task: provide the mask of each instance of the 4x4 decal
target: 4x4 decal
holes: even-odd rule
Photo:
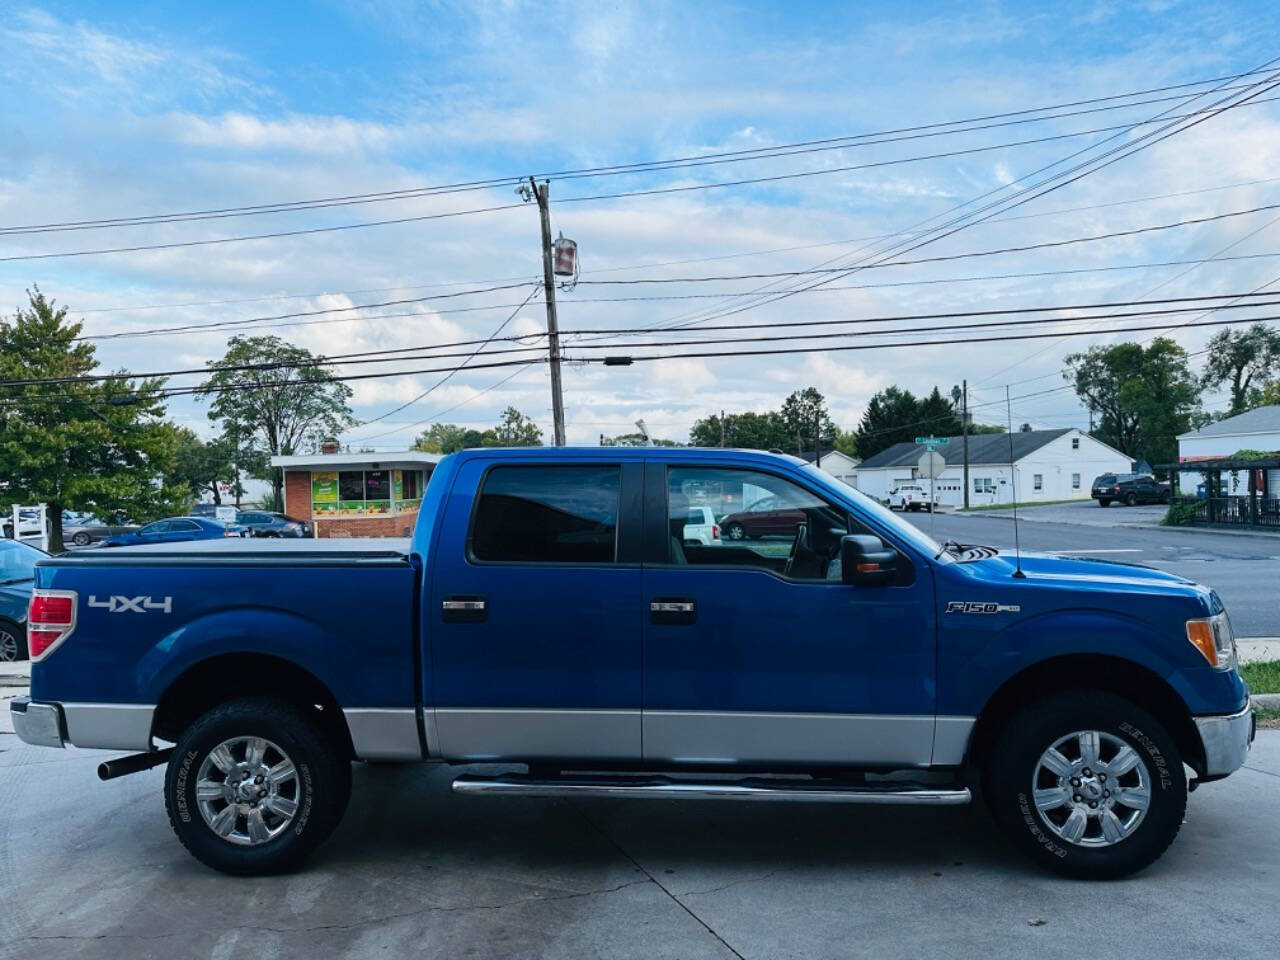
[[[153,610],[159,610],[167,614],[172,612],[172,596],[166,596],[157,601],[150,596],[129,597],[118,595],[114,595],[105,600],[99,601],[94,594],[89,596],[88,606],[92,608],[103,608],[112,613],[121,613],[128,612],[143,613]]]

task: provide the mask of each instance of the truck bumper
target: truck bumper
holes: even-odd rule
[[[31,745],[61,748],[65,746],[65,739],[63,735],[63,721],[60,709],[56,704],[32,703],[29,697],[23,696],[10,701],[11,718],[15,732],[21,740]]]
[[[1223,716],[1193,717],[1199,732],[1204,750],[1205,762],[1204,778],[1217,778],[1232,773],[1244,764],[1256,732],[1256,722],[1251,701],[1239,713]]]

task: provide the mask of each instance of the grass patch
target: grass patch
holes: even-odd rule
[[[1280,660],[1274,661],[1255,662],[1243,665],[1239,668],[1241,676],[1248,684],[1252,693],[1280,693]]]
[[[1265,708],[1259,707],[1257,710],[1257,722],[1259,729],[1280,729],[1280,708]]]
[[[1018,502],[1018,509],[1068,504],[1085,503],[1089,502],[1091,498],[1073,498],[1045,501]],[[999,510],[1012,511],[1012,503],[1000,503],[972,506],[965,508],[960,508],[955,512],[979,512]]]

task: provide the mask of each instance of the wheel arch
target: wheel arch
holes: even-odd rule
[[[1103,690],[1130,700],[1154,716],[1166,729],[1175,742],[1185,763],[1202,775],[1205,768],[1204,748],[1188,707],[1171,685],[1156,673],[1130,660],[1109,655],[1081,653],[1051,658],[1028,666],[1005,681],[995,692],[980,712],[969,742],[967,762],[975,768],[982,768],[1000,732],[1021,707],[1047,695],[1073,689]]]
[[[152,737],[175,742],[188,726],[207,711],[227,700],[256,695],[273,697],[314,712],[315,720],[348,759],[355,758],[351,735],[338,700],[327,686],[311,672],[291,661],[267,654],[248,652],[216,654],[190,665],[168,685],[158,700],[152,723]]]

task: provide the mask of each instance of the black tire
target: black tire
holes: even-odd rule
[[[1136,505],[1138,501],[1135,493],[1131,492],[1124,497],[1124,502],[1127,507],[1132,507]]]
[[[77,546],[84,547],[90,545],[92,538],[87,532],[79,531],[72,536],[72,543]]]
[[[728,525],[725,529],[725,533],[728,539],[738,541],[745,539],[746,535],[745,528],[739,523],[734,522]]]
[[[1100,507],[1105,508],[1109,507],[1111,500],[1109,499],[1099,499],[1098,503]]]
[[[233,875],[265,875],[293,869],[331,834],[344,814],[351,790],[351,765],[342,748],[334,742],[307,710],[272,698],[247,698],[226,703],[201,716],[180,736],[169,763],[165,780],[165,802],[171,826],[189,852],[208,867]],[[216,834],[204,818],[195,792],[201,765],[220,744],[241,737],[259,737],[278,747],[293,763],[297,771],[293,784],[296,811],[281,833],[256,845],[236,844]]]
[[[1160,502],[1165,505],[1170,504],[1172,499],[1171,491],[1166,491],[1161,494]]]
[[[10,620],[0,618],[0,662],[14,662],[27,660],[29,655],[25,628]]]
[[[1018,848],[1046,868],[1079,879],[1116,879],[1146,868],[1163,854],[1177,835],[1186,810],[1187,787],[1180,754],[1168,732],[1151,715],[1129,701],[1112,694],[1084,689],[1055,694],[1015,715],[996,742],[983,771],[983,794],[992,815]],[[1059,837],[1046,813],[1037,809],[1031,797],[1042,755],[1061,739],[1081,730],[1099,731],[1125,743],[1136,752],[1148,776],[1149,807],[1128,836],[1106,846],[1081,846]],[[1101,823],[1090,820],[1085,836],[1101,829]],[[1120,804],[1118,817],[1127,815],[1129,809]],[[1137,773],[1121,776],[1122,785]]]

